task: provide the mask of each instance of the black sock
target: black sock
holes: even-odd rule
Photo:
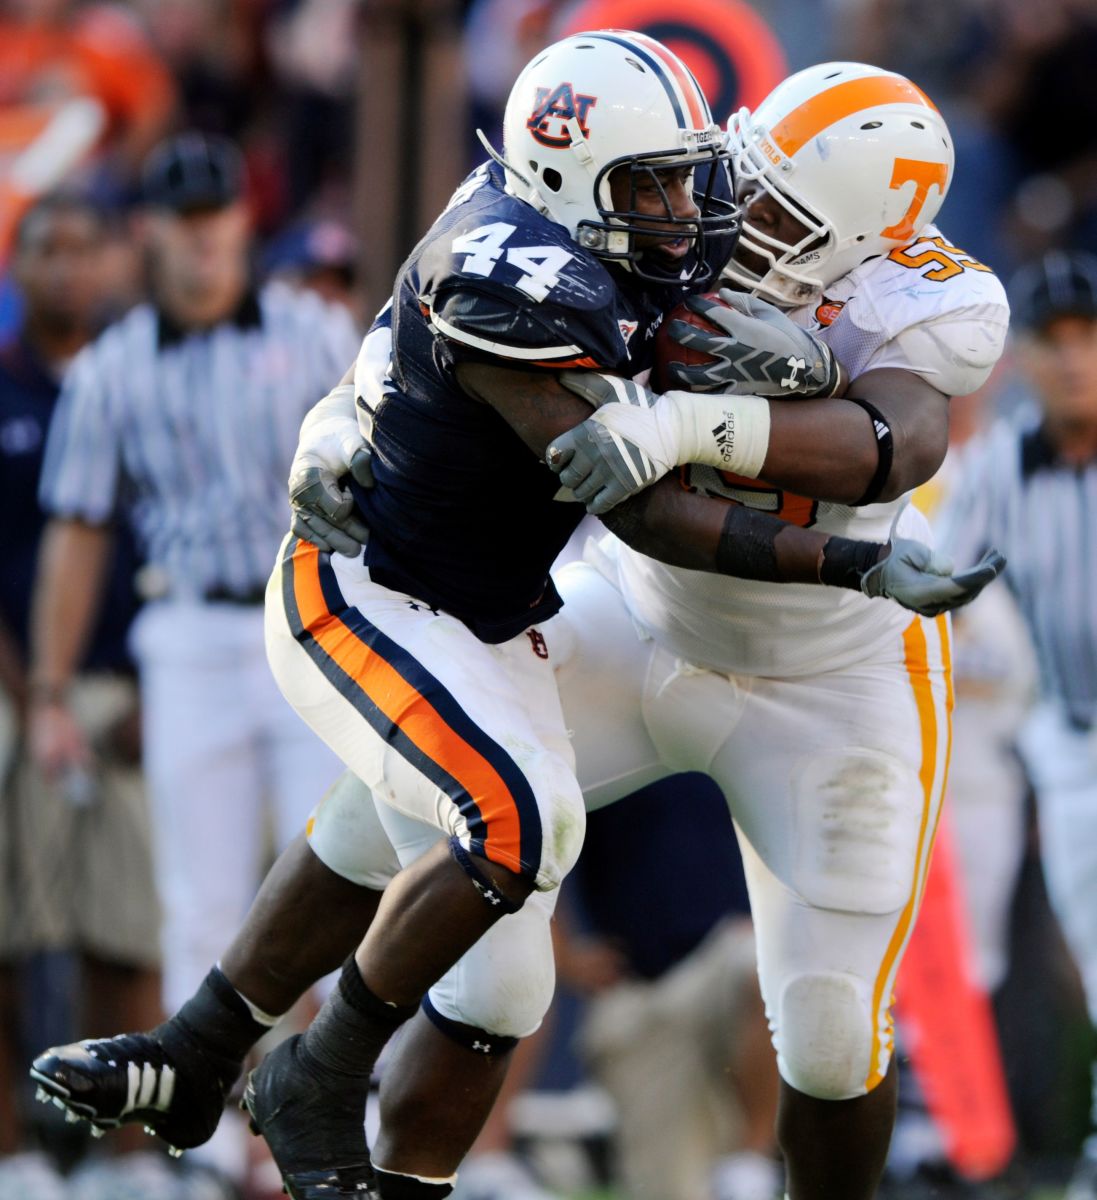
[[[411,1176],[396,1174],[374,1167],[377,1189],[382,1200],[441,1200],[451,1194],[453,1187],[447,1183],[428,1183]]]
[[[376,996],[363,981],[355,959],[352,955],[345,964],[339,982],[302,1038],[299,1048],[305,1057],[330,1074],[358,1078],[366,1087],[380,1052],[397,1028],[416,1012],[418,1005],[400,1006],[389,1005]]]
[[[157,1031],[159,1035],[165,1034],[175,1024],[182,1027],[183,1032],[219,1058],[239,1064],[258,1040],[269,1031],[269,1027],[254,1019],[249,1008],[218,967],[213,967],[194,995],[186,1002],[175,1016]],[[169,1032],[164,1040],[171,1040]]]

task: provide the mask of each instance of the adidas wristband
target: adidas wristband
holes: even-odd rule
[[[703,464],[750,478],[757,478],[763,467],[768,450],[771,424],[769,402],[761,397],[670,391],[661,396],[652,410],[674,425],[678,448],[677,464]]]

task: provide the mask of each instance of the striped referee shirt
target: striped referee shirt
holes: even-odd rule
[[[206,331],[180,331],[148,303],[137,306],[83,350],[70,366],[49,431],[40,489],[41,504],[52,514],[102,525],[120,515],[132,522],[146,562],[164,574],[164,591],[196,598],[220,591],[245,596],[263,587],[290,519],[286,482],[303,415],[340,379],[357,353],[360,338],[347,311],[280,284],[268,284],[257,294],[249,293],[234,316]]]
[[[1060,704],[1071,722],[1085,729],[1097,723],[1097,459],[1079,467],[1061,461],[1044,433],[1039,412],[1029,405],[1010,418],[998,421],[966,453],[958,485],[943,510],[938,528],[941,545],[963,566],[994,544],[1009,560],[1003,577],[1015,596],[1034,644],[1044,695]]]

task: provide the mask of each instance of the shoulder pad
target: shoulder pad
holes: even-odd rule
[[[940,317],[969,314],[980,319],[989,319],[1004,324],[1008,321],[1008,303],[1003,285],[992,269],[950,243],[931,225],[911,244],[869,262],[846,277],[852,292],[846,316],[863,329],[877,331],[891,338],[909,326]]]
[[[454,355],[499,358],[529,365],[552,366],[575,365],[613,367],[627,356],[625,340],[618,322],[618,289],[604,266],[570,239],[565,229],[509,196],[497,196],[489,205],[471,204],[452,221],[438,224],[420,256],[417,284],[420,303],[433,331],[455,344]]]

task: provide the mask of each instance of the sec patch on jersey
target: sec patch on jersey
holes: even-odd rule
[[[651,378],[654,389],[659,392],[685,386],[683,381],[675,376],[675,365],[695,366],[709,364],[717,361],[712,355],[683,345],[672,336],[671,327],[675,321],[681,321],[718,336],[726,336],[724,332],[700,314],[693,311],[684,300],[665,315],[655,338],[655,360]],[[704,293],[703,299],[729,308],[716,292]]]

